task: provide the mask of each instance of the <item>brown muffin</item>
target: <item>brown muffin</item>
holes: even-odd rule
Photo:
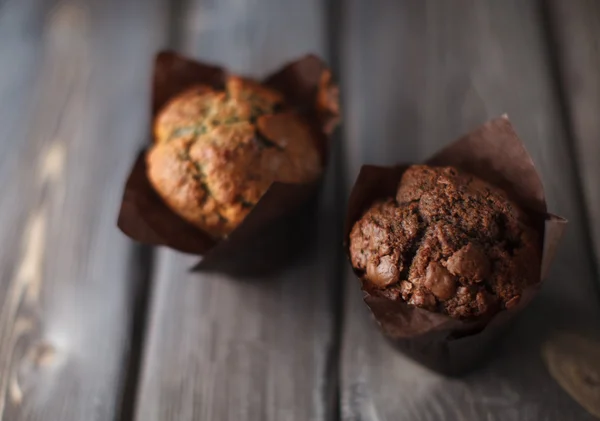
[[[350,235],[350,254],[353,267],[361,272],[365,289],[372,294],[385,297],[391,300],[403,300],[411,305],[446,314],[457,319],[470,319],[491,315],[503,309],[516,305],[524,288],[538,281],[540,267],[539,242],[536,231],[530,226],[526,214],[499,189],[468,174],[451,167],[412,166],[404,174],[398,187],[396,197],[375,203],[354,225]]]
[[[290,183],[306,183],[317,179],[322,171],[321,156],[314,141],[312,132],[303,117],[293,111],[285,111],[284,99],[280,93],[247,79],[230,76],[223,92],[204,86],[197,86],[182,93],[169,102],[157,116],[154,127],[155,143],[147,155],[148,177],[154,188],[172,210],[191,223],[217,238],[227,235],[242,221],[274,181]]]

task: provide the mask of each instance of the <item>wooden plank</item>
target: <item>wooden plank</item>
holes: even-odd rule
[[[362,162],[384,164],[423,159],[458,136],[488,119],[507,112],[524,140],[543,176],[550,209],[571,219],[564,243],[542,292],[522,316],[515,327],[498,348],[496,357],[485,368],[461,379],[445,379],[416,365],[396,351],[385,341],[368,315],[355,278],[348,269],[347,297],[342,347],[341,389],[341,413],[344,420],[568,420],[589,420],[594,419],[550,377],[541,357],[542,347],[553,346],[557,332],[563,330],[598,340],[600,309],[595,289],[593,266],[585,238],[587,227],[582,219],[575,168],[569,158],[569,148],[552,78],[538,2],[521,0],[499,2],[476,0],[448,2],[405,0],[367,3],[359,0],[347,0],[344,5],[342,64],[346,117],[346,144],[349,163],[349,180],[353,180]]]
[[[0,164],[2,205],[0,216],[0,420],[47,420],[52,421],[113,420],[119,417],[130,343],[131,318],[141,279],[132,244],[114,226],[125,176],[145,133],[149,81],[147,75],[153,52],[165,33],[162,0],[123,2],[115,0],[100,2],[70,0],[56,1],[7,1],[0,3],[0,52],[3,58],[0,73],[0,126]]]
[[[5,6],[0,10],[0,55],[6,57],[12,55],[12,59],[3,61],[1,65],[0,80],[0,96],[6,100],[0,101],[0,119],[3,129],[0,135],[0,177],[4,180],[8,180],[10,176],[18,167],[16,157],[26,142],[14,140],[22,140],[26,135],[28,112],[33,103],[33,83],[37,74],[36,70],[40,64],[39,51],[41,47],[41,35],[33,29],[42,25],[46,11],[41,1],[15,2],[11,7]],[[9,276],[5,269],[14,266],[14,251],[3,247],[0,253],[0,271],[3,280],[0,284],[0,296],[4,297],[9,284],[6,280]],[[3,204],[17,200],[17,191],[13,183],[0,183],[0,192]],[[21,210],[16,206],[3,205],[0,216],[3,221],[16,221]],[[0,228],[0,238],[16,238],[18,233],[14,223],[1,223]]]
[[[210,420],[324,420],[330,418],[334,405],[334,384],[332,354],[335,344],[333,326],[334,295],[331,286],[335,276],[339,225],[333,221],[333,175],[330,170],[315,236],[312,240],[311,252],[279,275],[248,279],[236,279],[226,275],[187,272],[197,259],[164,250],[160,251],[154,280],[155,286],[151,303],[151,316],[136,415],[138,421],[203,419]],[[323,54],[325,46],[323,1],[317,0],[283,3],[275,0],[243,1],[193,1],[185,5],[174,25],[181,31],[176,37],[181,51],[195,57],[223,64],[238,72],[260,76],[289,60],[309,52]]]
[[[592,0],[578,0],[571,2],[553,0],[548,2],[548,8],[553,45],[558,59],[560,81],[566,104],[570,133],[573,138],[579,172],[582,179],[587,207],[587,216],[590,222],[592,239],[595,246],[596,261],[600,263],[600,190],[596,182],[600,179],[600,169],[597,163],[600,152],[600,90],[600,21],[600,3]]]

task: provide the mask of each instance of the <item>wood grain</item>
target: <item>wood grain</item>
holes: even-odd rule
[[[593,282],[595,274],[586,241],[586,221],[580,218],[582,204],[579,200],[576,169],[570,159],[568,140],[553,79],[539,5],[534,1],[388,1],[367,3],[357,0],[346,0],[343,5],[342,62],[346,117],[346,142],[350,181],[354,179],[361,163],[391,164],[400,161],[421,160],[458,136],[488,119],[507,112],[524,140],[543,177],[550,209],[570,219],[566,237],[544,288],[497,350],[496,356],[485,368],[461,379],[445,379],[418,366],[397,352],[382,338],[367,312],[359,291],[358,283],[349,270],[341,362],[341,411],[343,420],[436,420],[445,419],[478,420],[589,420],[594,419],[550,377],[541,357],[542,346],[552,342],[560,330],[597,340],[600,330],[600,308]]]
[[[141,281],[133,247],[114,226],[121,193],[122,181],[144,133],[148,80],[145,76],[155,48],[165,34],[162,14],[163,2],[158,0],[122,3],[118,1],[93,2],[64,0],[59,2],[27,0],[0,2],[0,52],[3,58],[0,73],[0,125],[0,165],[2,206],[0,212],[0,384],[0,420],[46,420],[50,421],[115,420],[119,415],[130,342],[130,318]]]
[[[330,420],[334,406],[335,366],[334,355],[335,343],[334,320],[335,298],[332,287],[338,266],[335,258],[339,236],[333,216],[333,180],[330,172],[315,233],[311,235],[310,250],[297,262],[278,275],[237,278],[220,274],[187,271],[198,259],[164,250],[160,251],[156,269],[147,343],[139,392],[136,419],[140,421],[165,420]],[[193,1],[184,3],[175,24],[179,50],[189,55],[228,66],[235,71],[261,76],[289,60],[308,52],[325,53],[324,3],[318,0],[295,2],[280,2],[273,0]]]
[[[562,2],[558,0],[548,1],[548,12],[554,50],[557,58],[560,82],[562,90],[579,171],[583,184],[587,209],[587,217],[590,222],[592,239],[595,246],[596,261],[600,263],[600,190],[598,183],[600,172],[598,165],[598,157],[600,157],[600,120],[598,116],[600,109],[600,3],[592,0],[578,0],[571,2]]]

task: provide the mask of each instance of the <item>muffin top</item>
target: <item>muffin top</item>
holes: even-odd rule
[[[274,181],[289,183],[304,183],[314,181],[322,173],[322,160],[311,129],[303,117],[294,111],[285,111],[284,98],[280,93],[251,80],[230,75],[223,92],[207,86],[197,86],[185,91],[166,104],[155,120],[154,129],[155,143],[147,155],[148,177],[154,188],[172,210],[188,221],[217,239],[229,234],[245,217]]]
[[[363,286],[368,292],[394,300],[403,300],[412,305],[460,319],[470,319],[491,315],[505,308],[511,308],[518,303],[523,289],[539,281],[540,259],[539,239],[535,229],[529,224],[527,216],[503,191],[471,175],[450,167],[432,167],[421,165],[410,167],[403,175],[397,190],[396,197],[377,202],[355,223],[350,234],[350,256],[353,267],[362,273]]]

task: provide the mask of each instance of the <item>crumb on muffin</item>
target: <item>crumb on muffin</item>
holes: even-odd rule
[[[539,242],[536,231],[530,226],[526,215],[503,191],[468,174],[451,167],[433,167],[420,165],[410,167],[403,175],[398,187],[396,197],[376,202],[355,224],[350,234],[350,256],[353,267],[361,272],[364,286],[371,293],[393,300],[403,300],[412,305],[460,319],[471,319],[492,314],[517,304],[524,288],[538,281],[540,267]]]
[[[291,110],[285,110],[284,98],[280,93],[251,80],[235,76],[229,76],[224,92],[205,86],[196,86],[183,92],[166,104],[155,120],[154,128],[155,142],[147,156],[148,176],[154,188],[172,210],[188,221],[216,238],[225,236],[238,226],[274,181],[290,183],[304,183],[316,180],[322,172],[322,159],[309,126],[302,116]]]

